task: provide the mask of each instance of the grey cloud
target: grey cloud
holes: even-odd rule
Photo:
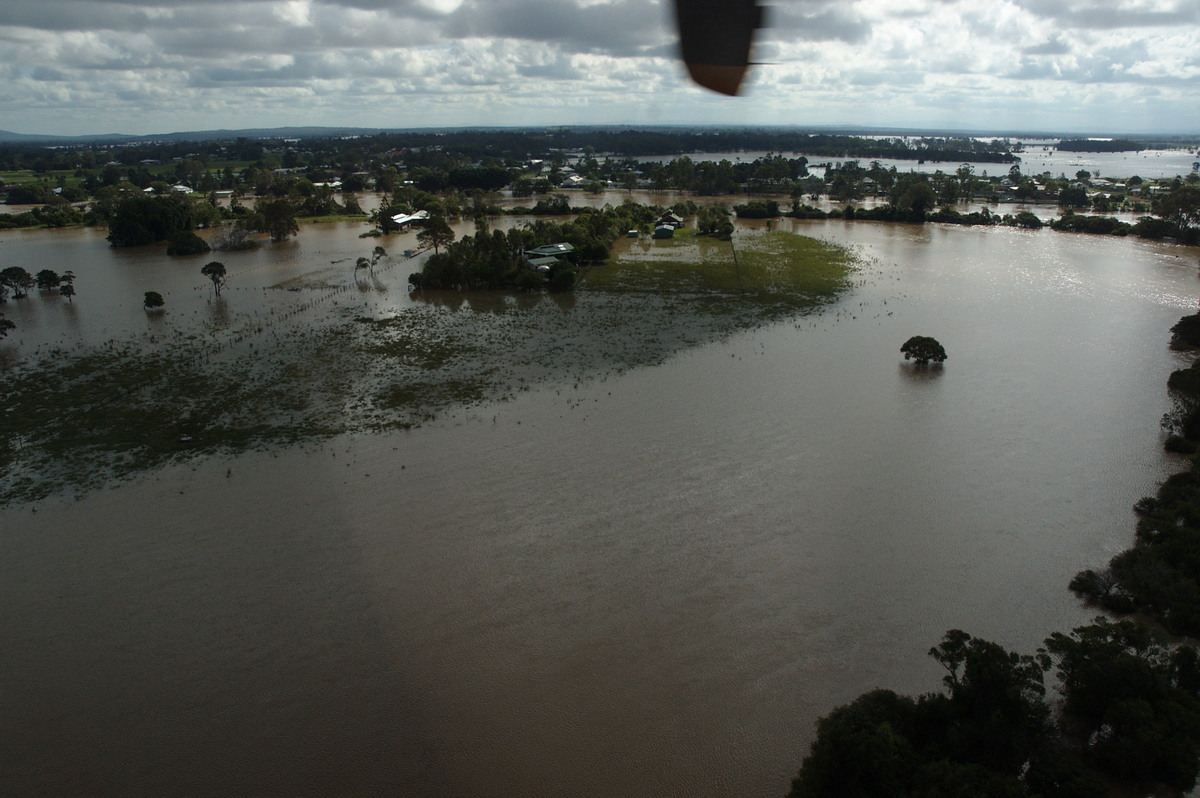
[[[1177,0],[1166,10],[1145,10],[1126,0],[1040,0],[1011,0],[1015,6],[1070,28],[1108,30],[1113,29],[1192,25],[1200,23],[1200,4],[1192,0]]]
[[[59,70],[43,66],[38,66],[31,71],[30,76],[34,81],[55,82],[61,82],[67,80],[66,75]]]
[[[668,17],[662,7],[649,0],[620,0],[582,7],[560,0],[474,0],[459,8],[451,17],[444,31],[447,36],[457,38],[475,36],[507,38],[525,41],[555,43],[572,52],[604,53],[617,56],[644,55],[648,48],[660,47],[669,36]]]
[[[842,3],[793,3],[773,5],[769,10],[767,16],[769,38],[782,41],[840,41],[853,44],[865,41],[871,33],[872,24]]]
[[[566,58],[561,57],[546,63],[528,63],[517,66],[517,72],[521,77],[557,80],[580,80],[586,76]]]
[[[1045,42],[1023,48],[1022,51],[1025,55],[1063,55],[1069,53],[1070,49],[1061,36],[1055,36]]]
[[[16,2],[0,4],[0,26],[22,27],[48,31],[103,30],[142,31],[151,24],[151,15],[147,10],[134,6],[114,5],[102,2],[92,3],[75,0],[48,0],[34,3]]]

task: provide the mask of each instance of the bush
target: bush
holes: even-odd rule
[[[1175,236],[1178,231],[1176,226],[1165,220],[1146,216],[1139,219],[1133,226],[1131,230],[1132,234],[1139,237],[1154,240],[1158,240]]]
[[[1200,396],[1200,364],[1194,364],[1188,368],[1172,372],[1168,379],[1168,388],[1194,396]]]
[[[1020,211],[1013,218],[1013,222],[1015,226],[1025,229],[1040,229],[1044,226],[1041,219],[1030,211]]]
[[[202,254],[209,252],[211,248],[206,241],[192,231],[176,231],[168,237],[166,255],[179,256]]]
[[[1197,443],[1179,435],[1169,435],[1164,444],[1164,449],[1169,452],[1176,454],[1195,454],[1198,448]]]
[[[1200,348],[1200,313],[1182,317],[1170,330],[1172,332],[1171,347],[1175,349]]]
[[[536,292],[540,291],[545,282],[543,277],[539,273],[528,270],[522,270],[516,281],[516,288],[521,291],[526,292]]]
[[[574,288],[576,281],[576,272],[571,269],[558,269],[551,275],[549,283],[549,288],[554,291],[568,291]]]

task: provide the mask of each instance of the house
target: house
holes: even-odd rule
[[[573,245],[566,243],[558,243],[546,245],[523,251],[522,264],[524,268],[544,274],[549,272],[555,266],[563,262],[563,258],[575,251]]]
[[[676,228],[673,226],[665,224],[656,225],[652,236],[656,239],[665,239],[672,238]]]
[[[546,256],[557,258],[562,257],[574,252],[575,248],[570,243],[555,243],[557,244],[544,245],[525,251],[525,256],[541,257]]]
[[[425,221],[429,219],[429,213],[425,210],[419,210],[411,214],[399,214],[392,216],[392,222],[402,228],[411,223]]]
[[[666,210],[659,218],[654,225],[659,226],[670,226],[672,230],[680,228],[684,226],[684,220],[672,211]]]

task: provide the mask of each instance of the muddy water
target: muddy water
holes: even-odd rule
[[[0,793],[18,795],[401,795],[442,796],[779,795],[802,760],[818,716],[873,686],[916,692],[938,688],[939,670],[923,653],[954,626],[1024,650],[1090,616],[1064,589],[1075,570],[1104,561],[1131,541],[1131,504],[1174,467],[1159,448],[1165,376],[1180,360],[1165,348],[1168,326],[1195,306],[1197,251],[1123,240],[1019,231],[798,222],[801,232],[855,245],[869,260],[851,294],[830,311],[693,349],[660,366],[588,383],[552,385],[406,433],[182,465],[73,501],[0,511]],[[934,334],[951,353],[944,369],[920,371],[902,364],[897,349],[910,334]]]

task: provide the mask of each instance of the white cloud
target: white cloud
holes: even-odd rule
[[[676,59],[671,6],[666,0],[81,0],[40,0],[36,3],[0,3],[0,100],[6,110],[3,128],[42,133],[149,132],[196,128],[314,124],[383,127],[462,124],[661,123],[841,124],[1076,129],[1129,132],[1163,126],[1200,131],[1200,2],[1185,0],[774,0],[754,56],[767,64],[752,72],[746,97],[730,99],[708,94],[688,84]]]

